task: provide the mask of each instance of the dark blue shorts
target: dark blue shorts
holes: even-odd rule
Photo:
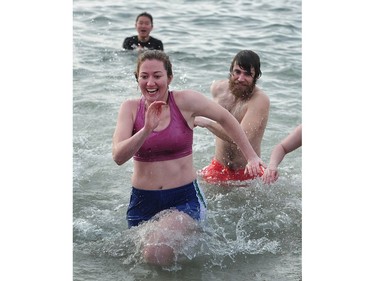
[[[205,197],[196,180],[191,183],[177,188],[162,190],[143,190],[132,187],[132,191],[129,205],[127,213],[128,228],[136,226],[142,222],[149,220],[158,213],[164,210],[175,209],[184,212],[189,215],[194,219],[199,221],[204,219],[207,206]]]

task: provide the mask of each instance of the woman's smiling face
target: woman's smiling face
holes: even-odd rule
[[[172,80],[168,78],[166,69],[165,68],[163,62],[155,59],[149,60],[147,59],[140,65],[138,77],[138,84],[140,88],[142,93],[149,102],[157,100],[166,101],[167,97],[166,92],[167,94],[168,86]]]

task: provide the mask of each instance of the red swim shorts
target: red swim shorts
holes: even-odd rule
[[[243,181],[251,179],[253,179],[256,177],[252,177],[248,174],[244,173],[245,169],[243,169],[233,170],[226,167],[219,162],[215,159],[213,159],[210,165],[209,165],[205,167],[197,173],[207,182],[210,183],[214,183],[226,181]],[[263,171],[258,175],[262,177]]]

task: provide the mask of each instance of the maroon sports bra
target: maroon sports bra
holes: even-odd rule
[[[133,159],[137,161],[149,162],[162,161],[180,158],[192,154],[193,135],[193,131],[189,126],[180,111],[175,102],[172,91],[169,93],[168,102],[170,110],[170,123],[166,128],[160,131],[154,131],[148,136],[139,150],[134,154]],[[145,119],[145,100],[142,96],[137,112],[135,122],[134,121],[133,134],[134,134],[144,127]]]

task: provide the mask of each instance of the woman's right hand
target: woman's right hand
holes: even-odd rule
[[[146,109],[145,118],[145,124],[144,126],[146,130],[150,132],[157,128],[159,124],[162,111],[162,106],[167,104],[163,101],[154,101]]]

